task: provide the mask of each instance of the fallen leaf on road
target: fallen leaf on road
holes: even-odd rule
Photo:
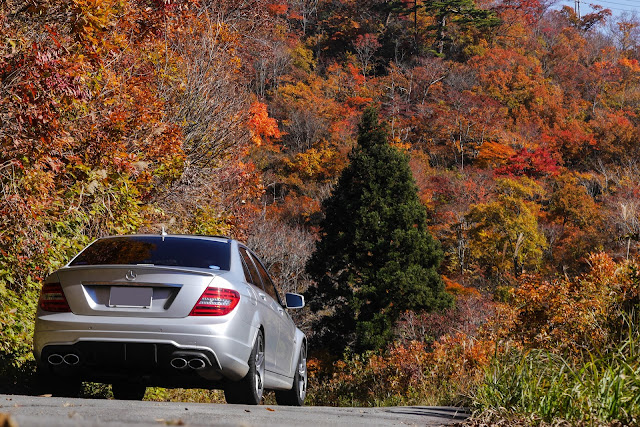
[[[157,422],[162,423],[166,424],[164,425],[173,426],[184,426],[185,424],[185,422],[184,421],[180,419],[174,420],[169,420],[158,418],[154,420]]]
[[[43,395],[39,395],[38,397],[52,397],[52,394],[41,394]]]
[[[63,405],[63,407],[70,407],[75,406],[74,404],[69,402],[65,402]]]
[[[271,412],[275,412],[275,410],[271,408],[267,407],[266,410]]]
[[[18,427],[18,425],[14,418],[10,414],[6,413],[0,413],[0,427]]]
[[[251,411],[247,409],[243,410],[248,413],[252,412]]]

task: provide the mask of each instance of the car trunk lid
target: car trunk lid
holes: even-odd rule
[[[83,266],[67,267],[57,271],[57,275],[72,312],[79,315],[94,315],[122,317],[163,317],[178,318],[187,316],[206,288],[216,276],[225,275],[225,271],[209,271],[192,268],[157,266],[125,265],[110,266],[101,264],[100,266]]]

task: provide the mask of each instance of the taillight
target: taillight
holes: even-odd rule
[[[49,284],[44,284],[40,294],[39,307],[43,310],[51,312],[70,312],[71,310],[63,291],[60,283],[47,283]]]
[[[228,314],[236,307],[240,300],[240,296],[238,292],[234,290],[221,288],[207,288],[202,295],[199,300],[190,313],[190,316],[219,316]]]

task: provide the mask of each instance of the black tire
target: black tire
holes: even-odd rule
[[[248,362],[249,370],[244,378],[236,382],[229,382],[224,389],[225,397],[227,403],[234,404],[240,404],[257,405],[261,402],[264,392],[265,359],[264,352],[264,337],[262,331],[259,331],[257,336],[250,356]]]
[[[112,393],[115,399],[120,400],[142,400],[146,392],[146,386],[140,384],[124,382],[112,383]]]
[[[45,370],[39,368],[37,372],[37,381],[38,391],[40,395],[50,394],[55,397],[62,397],[75,398],[79,396],[82,389],[82,381],[76,378],[72,377],[57,376],[45,371]]]
[[[296,372],[295,373],[292,388],[289,390],[279,390],[275,392],[276,401],[279,405],[294,406],[303,406],[306,397],[307,387],[307,357],[306,344],[303,342],[298,359]]]

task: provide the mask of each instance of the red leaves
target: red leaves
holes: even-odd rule
[[[349,63],[347,65],[347,69],[350,75],[353,79],[355,83],[359,85],[364,83],[366,80],[365,76],[361,73],[361,70],[358,70],[353,64]]]
[[[567,166],[571,166],[583,160],[586,155],[590,153],[597,143],[589,128],[583,123],[579,121],[570,121],[561,126],[557,126],[542,134],[541,139],[546,145],[553,148],[555,152],[562,153],[562,157]]]
[[[531,25],[535,23],[539,20],[546,9],[546,7],[542,1],[538,0],[505,0],[499,7],[502,11],[512,9],[518,11],[524,18],[527,23]]]
[[[559,173],[559,167],[557,162],[552,153],[546,148],[543,147],[531,149],[523,148],[510,157],[507,161],[505,165],[495,170],[496,175],[503,175],[526,176],[530,178],[539,178],[545,176],[553,176]]]

